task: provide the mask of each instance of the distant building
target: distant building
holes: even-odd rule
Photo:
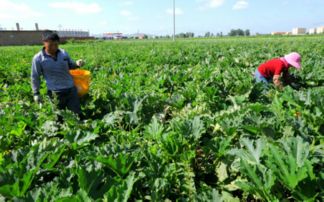
[[[60,30],[56,32],[58,33],[58,35],[63,38],[83,38],[90,37],[90,33],[88,31],[72,30]]]
[[[38,30],[38,25],[36,22],[35,26],[35,30],[25,31],[26,30],[21,30],[19,23],[16,23],[16,30],[9,30],[1,29],[0,32],[0,46],[19,45],[37,45],[42,43],[41,39],[42,33],[43,32]]]
[[[42,40],[41,39],[43,31],[25,31],[7,30],[1,30],[0,33],[0,46],[20,45],[38,45],[42,44]]]
[[[283,35],[287,32],[271,32],[271,35]]]
[[[292,30],[292,34],[295,35],[301,35],[306,34],[306,28],[295,28]]]
[[[291,32],[272,32],[271,35],[291,35]]]
[[[39,24],[35,23],[35,30],[22,30],[19,24],[20,23],[16,23],[16,30],[0,30],[0,46],[17,45],[41,45],[42,43],[42,34],[44,30],[40,30],[38,25]],[[64,42],[67,40],[72,39],[77,39],[81,40],[88,39],[93,39],[93,37],[89,37],[89,32],[77,31],[54,31],[59,34],[62,39],[61,41]]]
[[[307,33],[312,34],[317,34],[317,29],[316,28],[312,28],[308,30],[310,31]]]
[[[121,33],[104,33],[103,36],[104,39],[113,40],[125,39],[128,38]]]
[[[135,34],[129,35],[130,38],[137,39],[141,39],[142,40],[153,36],[149,36],[143,33],[137,33]]]
[[[141,33],[137,34],[135,36],[136,39],[145,39],[146,37],[146,35]]]
[[[324,26],[320,26],[322,27],[318,27],[316,30],[316,33],[319,34],[324,34]]]

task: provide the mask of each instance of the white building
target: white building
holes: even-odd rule
[[[271,32],[271,35],[286,35],[287,32]]]
[[[301,35],[306,34],[306,28],[295,28],[292,30],[292,34],[295,35]]]
[[[317,33],[317,29],[316,28],[312,28],[310,29],[309,30],[309,34],[316,34]]]
[[[324,32],[324,26],[320,26],[322,27],[318,27],[316,30],[317,34],[323,34]]]
[[[124,33],[104,33],[103,36],[104,39],[107,39],[111,40],[115,39],[115,40],[127,38],[122,34]]]
[[[64,38],[65,37],[71,37],[78,38],[89,37],[90,35],[90,33],[86,31],[72,30],[61,30],[57,31],[57,32],[59,36]]]

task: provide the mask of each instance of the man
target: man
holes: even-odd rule
[[[281,80],[283,80],[287,83],[289,83],[291,75],[289,73],[289,67],[293,67],[299,70],[301,69],[301,57],[299,53],[293,52],[281,58],[271,59],[273,60],[268,61],[265,63],[261,64],[255,73],[255,78],[257,82],[261,82],[268,83],[272,81],[273,81],[274,85],[280,89],[284,88],[283,87]]]
[[[69,72],[70,69],[78,68],[84,65],[83,60],[79,60],[75,62],[69,57],[68,53],[63,50],[59,48],[60,37],[54,32],[50,31],[45,31],[42,35],[43,44],[44,46],[42,50],[34,56],[32,63],[32,67],[31,78],[32,88],[34,95],[34,102],[41,103],[40,88],[40,77],[43,76],[46,82],[49,97],[53,99],[53,95],[56,95],[58,102],[58,109],[68,109],[75,113],[80,117],[82,113],[81,110],[80,101],[78,96],[76,87],[74,85],[73,79]]]

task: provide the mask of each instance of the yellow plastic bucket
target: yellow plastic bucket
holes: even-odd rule
[[[78,91],[79,98],[85,95],[89,92],[90,85],[91,75],[90,71],[77,69],[75,70],[70,70],[70,74],[72,75],[74,82],[75,85]]]

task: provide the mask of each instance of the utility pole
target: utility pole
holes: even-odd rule
[[[176,18],[176,13],[175,0],[173,0],[173,41],[175,41],[176,27],[176,21],[175,16]]]

